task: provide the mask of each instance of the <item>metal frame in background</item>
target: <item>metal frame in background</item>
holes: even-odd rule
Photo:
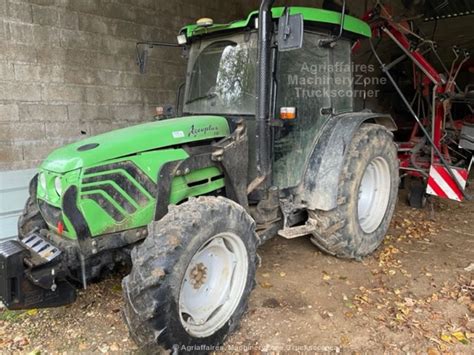
[[[456,57],[451,66],[451,71],[447,71],[448,80],[443,79],[442,75],[435,69],[420,50],[420,45],[415,45],[408,39],[407,34],[415,36],[423,44],[427,42],[422,38],[393,20],[384,7],[380,6],[364,14],[363,19],[371,24],[373,35],[380,37],[384,34],[389,38],[404,52],[403,59],[409,58],[413,63],[424,75],[423,84],[433,84],[431,108],[431,133],[425,128],[426,123],[419,117],[389,71],[397,64],[401,62],[400,57],[390,64],[385,64],[377,52],[371,40],[370,44],[372,51],[381,69],[395,89],[416,122],[413,128],[412,139],[418,130],[422,131],[431,149],[431,159],[429,164],[424,166],[415,163],[412,154],[415,147],[412,141],[401,143],[399,151],[399,156],[401,169],[406,171],[407,175],[419,177],[427,177],[431,166],[436,163],[441,163],[444,167],[455,185],[466,199],[471,199],[456,177],[449,163],[451,159],[448,149],[443,144],[446,117],[449,113],[445,108],[446,100],[450,100],[459,89],[456,84],[456,79],[462,66],[469,59],[469,53],[464,50],[464,58],[458,64],[459,50],[456,50]],[[439,59],[432,42],[431,48]]]

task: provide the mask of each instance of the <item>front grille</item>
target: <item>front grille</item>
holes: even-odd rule
[[[117,222],[123,221],[126,217],[111,201],[116,202],[129,215],[135,213],[137,209],[134,204],[130,202],[127,196],[134,201],[141,207],[146,206],[157,192],[157,188],[156,183],[131,161],[121,161],[86,169],[84,173],[85,175],[82,181],[81,197],[83,200],[88,199],[95,201],[105,212]],[[112,180],[116,185],[111,184]]]

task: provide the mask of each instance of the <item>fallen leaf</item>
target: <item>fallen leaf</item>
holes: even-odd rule
[[[430,355],[439,355],[440,353],[437,349],[433,347],[429,347],[428,349],[427,347],[427,354]]]
[[[400,307],[399,309],[403,314],[407,316],[408,314],[409,316],[410,310],[410,309],[406,307]]]
[[[38,314],[38,310],[36,309],[31,309],[26,312],[29,316],[34,316]]]
[[[341,345],[346,346],[350,344],[350,339],[346,336],[342,336],[340,337]]]
[[[269,282],[265,281],[263,282],[261,282],[260,285],[262,288],[270,288],[274,286]]]
[[[440,339],[444,341],[444,342],[451,343],[453,342],[451,341],[453,341],[451,336],[447,334],[442,334],[440,337]]]
[[[402,322],[406,321],[406,319],[402,313],[396,313],[395,318],[398,321]]]
[[[408,307],[413,307],[415,305],[415,301],[413,299],[406,297],[408,298],[403,299],[405,300],[405,305]]]
[[[283,277],[287,276],[286,275],[286,273],[284,272],[280,272],[280,276]]]
[[[114,292],[118,292],[116,293],[120,292],[120,293],[122,292],[122,288],[120,284],[115,284],[117,285],[113,285],[111,288],[111,290]]]
[[[452,333],[451,335],[455,338],[460,342],[465,345],[467,345],[469,342],[465,336],[463,332],[459,331]]]

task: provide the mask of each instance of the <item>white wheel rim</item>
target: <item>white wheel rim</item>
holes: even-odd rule
[[[181,285],[179,297],[179,314],[182,325],[190,335],[201,338],[210,336],[220,329],[230,318],[236,309],[241,299],[247,281],[248,267],[248,256],[246,248],[243,242],[237,235],[230,233],[223,233],[215,236],[201,247],[193,257],[188,266]]]
[[[372,233],[379,227],[386,213],[389,204],[391,185],[390,170],[389,165],[385,159],[381,157],[377,157],[370,162],[365,171],[360,184],[358,196],[358,215],[359,225],[365,233]]]

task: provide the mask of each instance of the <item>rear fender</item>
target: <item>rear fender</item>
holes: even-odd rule
[[[322,129],[321,133],[314,143],[312,151],[306,164],[306,169],[301,184],[298,186],[295,198],[297,204],[301,205],[310,210],[319,210],[328,211],[337,207],[337,200],[339,180],[347,149],[359,127],[364,123],[376,123],[384,126],[390,131],[394,131],[398,128],[390,115],[368,112],[350,112],[331,117]]]

